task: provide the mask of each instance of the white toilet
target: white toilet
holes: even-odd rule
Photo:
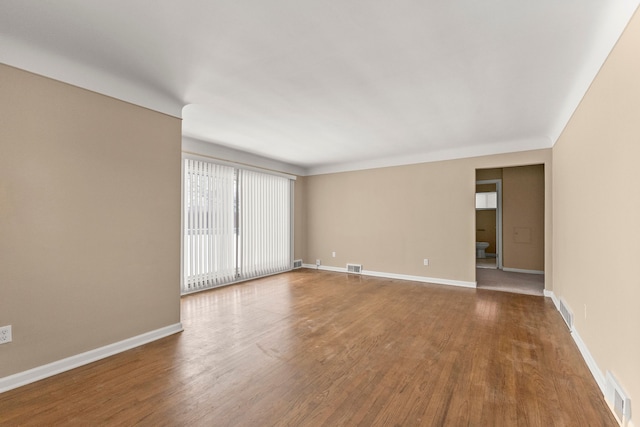
[[[485,251],[487,247],[488,249],[489,244],[488,242],[476,242],[476,258],[484,259],[486,256]]]

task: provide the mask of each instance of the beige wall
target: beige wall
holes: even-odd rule
[[[544,212],[545,190],[544,165],[532,165],[530,166],[512,167],[503,169],[502,187],[503,191],[503,267],[523,270],[544,271],[544,240],[545,235]]]
[[[477,168],[496,168],[540,163],[551,166],[551,150],[533,151],[342,173],[312,176],[306,179],[307,201],[307,250],[305,262],[313,264],[317,258],[325,265],[344,268],[347,263],[362,263],[365,270],[471,282],[475,282],[475,185]],[[550,202],[545,207],[546,233],[552,232]],[[552,249],[546,245],[545,256],[550,259]],[[430,266],[423,266],[424,257],[430,260]],[[551,290],[550,276],[545,284]],[[336,252],[336,259],[331,256],[332,250]],[[550,185],[546,194],[550,197]],[[545,182],[550,183],[550,174]]]
[[[13,325],[13,342],[0,346],[0,377],[19,372],[179,322],[180,194],[181,122],[174,118],[0,64],[0,325]]]
[[[639,425],[640,383],[640,279],[638,273],[640,230],[640,53],[640,15],[636,13],[625,32],[612,52],[553,149],[554,273],[554,292],[559,297],[564,297],[574,313],[576,329],[602,371],[611,370],[632,398],[635,424]]]
[[[489,210],[476,210],[476,242],[486,242],[490,244],[485,251],[486,253],[495,254],[497,253],[496,238],[497,218],[495,209]]]
[[[480,181],[481,180],[491,180],[502,179],[502,168],[493,168],[491,169],[478,169],[476,172],[476,180]]]

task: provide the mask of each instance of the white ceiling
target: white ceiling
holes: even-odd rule
[[[345,0],[339,2],[288,0],[59,0],[5,0],[0,3],[0,61],[183,118],[183,135],[297,166],[316,173],[551,147],[632,15],[640,0],[547,0],[525,1]]]

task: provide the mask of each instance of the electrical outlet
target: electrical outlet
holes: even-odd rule
[[[424,266],[429,266],[429,259],[424,259],[423,262]]]
[[[335,258],[336,257],[336,253],[334,250],[332,253],[332,257]]]
[[[316,259],[316,266],[320,266],[321,265],[321,261],[320,259]]]
[[[3,344],[8,343],[12,341],[12,329],[11,325],[7,325],[9,326],[4,326],[0,327],[0,344]]]

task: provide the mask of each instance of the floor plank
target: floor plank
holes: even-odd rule
[[[258,426],[418,426],[613,426],[617,425],[558,313],[549,298],[426,284],[304,269],[185,297],[182,301],[183,332],[115,356],[0,395],[0,425],[129,425]]]

